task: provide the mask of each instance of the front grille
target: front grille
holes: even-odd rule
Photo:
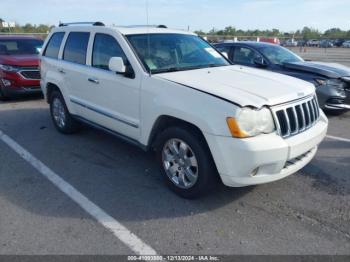
[[[40,71],[38,70],[22,70],[24,71],[20,71],[20,73],[23,77],[27,79],[40,80],[41,76],[40,75]]]
[[[318,103],[316,97],[312,97],[307,99],[291,104],[284,105],[273,108],[274,117],[279,134],[284,138],[292,136],[304,131],[310,128],[319,120],[320,114]]]

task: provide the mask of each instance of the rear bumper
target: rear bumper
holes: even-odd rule
[[[284,178],[298,171],[310,162],[316,153],[318,146],[324,138],[326,134],[328,125],[328,121],[322,111],[320,119],[316,125],[298,135],[285,139],[282,138],[276,134],[268,134],[246,139],[237,139],[229,137],[223,137],[205,134],[207,140],[219,173],[222,180],[225,185],[235,187],[240,187],[271,182]]]

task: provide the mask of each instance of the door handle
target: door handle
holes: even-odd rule
[[[64,70],[60,68],[59,70],[58,68],[58,72],[62,74],[65,74],[65,71]]]
[[[95,84],[99,84],[99,80],[95,78],[88,78],[88,81],[94,83]]]

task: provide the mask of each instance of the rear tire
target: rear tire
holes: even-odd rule
[[[79,129],[79,124],[72,116],[69,112],[63,97],[61,93],[58,91],[53,91],[50,98],[50,107],[51,117],[54,124],[54,125],[59,132],[66,134],[71,134],[76,133]]]
[[[216,184],[217,172],[216,168],[209,149],[205,141],[198,132],[193,132],[193,129],[178,127],[170,127],[162,132],[157,139],[156,148],[156,154],[158,163],[166,183],[171,190],[183,198],[192,199],[197,198],[206,193]]]

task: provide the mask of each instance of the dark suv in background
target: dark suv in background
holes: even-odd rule
[[[227,56],[233,63],[267,70],[292,76],[312,83],[315,85],[320,107],[327,110],[341,112],[350,109],[350,68],[339,64],[331,63],[308,61],[304,61],[303,59],[287,49],[278,45],[256,42],[234,42],[232,43],[225,43],[215,44],[216,48]]]
[[[42,40],[33,37],[11,36],[0,36],[0,101],[9,97],[26,94],[41,93],[40,84],[39,59],[38,55],[43,44]]]

